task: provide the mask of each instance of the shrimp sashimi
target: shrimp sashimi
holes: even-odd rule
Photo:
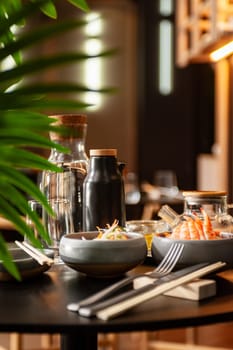
[[[205,240],[218,239],[219,237],[219,233],[218,231],[214,231],[211,221],[204,209],[201,209],[202,214],[203,216],[203,220],[200,219],[195,212],[192,216],[184,215],[183,217],[184,221],[180,222],[173,230],[171,234],[171,238],[173,239],[188,240]]]
[[[187,217],[185,216],[186,221],[187,219],[189,234],[190,232],[190,239],[193,240],[200,240],[200,235],[197,228],[195,224],[195,222],[191,217]]]
[[[215,232],[213,230],[211,221],[209,217],[203,208],[200,209],[203,215],[203,229],[205,237],[206,240],[211,239],[216,238]]]
[[[182,224],[180,224],[174,228],[171,234],[171,238],[174,239],[180,239],[180,232]]]
[[[188,222],[186,221],[184,221],[181,226],[180,235],[180,239],[189,240],[191,239],[189,230],[188,226]]]
[[[199,218],[195,213],[193,217],[194,219],[194,223],[197,229],[199,234],[200,240],[204,240],[206,239],[205,236],[203,228],[203,224],[200,218]]]

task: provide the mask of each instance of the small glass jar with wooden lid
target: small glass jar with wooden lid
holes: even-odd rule
[[[213,228],[223,230],[227,232],[233,232],[233,217],[228,213],[227,194],[225,191],[183,191],[184,201],[184,214],[188,215],[192,215],[194,214],[203,219],[203,214],[202,210],[204,209],[205,212],[209,217],[211,221]]]

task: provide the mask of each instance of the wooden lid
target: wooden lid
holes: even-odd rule
[[[194,197],[213,197],[222,196],[226,196],[226,191],[183,191],[183,196],[186,197],[190,196]]]
[[[115,149],[91,149],[90,152],[90,156],[115,156],[116,158],[117,154],[117,150]]]

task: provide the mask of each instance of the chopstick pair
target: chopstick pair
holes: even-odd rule
[[[226,265],[226,263],[220,261],[215,263],[209,264],[199,264],[182,269],[172,273],[166,276],[161,278],[153,283],[132,291],[124,293],[118,296],[113,297],[106,301],[98,303],[88,307],[81,307],[78,311],[81,316],[88,317],[96,316],[98,318],[106,321],[107,320],[118,316],[128,310],[140,304],[164,293],[174,288],[184,284],[201,277],[205,275],[216,271],[220,269]]]
[[[44,264],[51,266],[54,262],[54,260],[43,253],[38,249],[26,242],[20,242],[16,240],[15,242],[17,246],[18,246],[34,259],[41,265],[46,265]]]

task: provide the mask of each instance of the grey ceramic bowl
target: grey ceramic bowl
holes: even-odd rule
[[[126,233],[129,239],[125,240],[105,240],[95,239],[98,233],[99,232],[85,232],[73,233],[65,235],[61,239],[59,251],[61,259],[70,267],[89,276],[103,278],[116,277],[132,269],[143,262],[146,257],[147,251],[146,243],[144,237],[137,233]],[[82,239],[83,236],[86,239]]]
[[[41,265],[35,260],[20,248],[15,245],[10,243],[8,247],[10,254],[11,252],[12,258],[18,269],[20,273],[22,281],[30,278],[34,278],[43,272],[47,271],[50,267],[49,265]],[[2,261],[0,259],[0,281],[7,281],[14,280],[14,277],[7,271],[3,265]],[[43,253],[52,258],[53,258],[54,254],[54,252],[53,251],[48,249],[44,249]]]
[[[167,252],[171,245],[176,242],[180,242],[184,244],[184,249],[178,263],[180,265],[190,265],[198,263],[208,262],[212,263],[213,262],[220,261],[225,262],[229,265],[233,265],[233,238],[226,239],[210,240],[176,240],[165,237],[155,236],[154,235],[152,243],[152,255],[153,259],[157,262],[161,261],[164,256]]]

